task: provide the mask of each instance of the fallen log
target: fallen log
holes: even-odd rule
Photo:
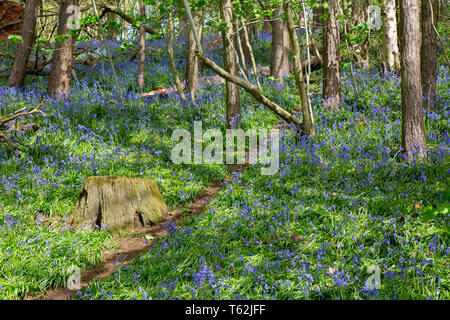
[[[196,54],[200,60],[204,63],[204,65],[213,71],[218,75],[226,80],[231,82],[241,87],[249,93],[259,102],[265,106],[270,110],[279,116],[284,120],[289,123],[293,123],[297,129],[301,129],[301,124],[298,119],[272,101],[268,99],[255,87],[248,81],[239,77],[235,76],[231,74],[197,51],[196,50]]]

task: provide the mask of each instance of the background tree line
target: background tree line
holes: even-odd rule
[[[97,0],[55,0],[51,1],[29,0],[22,4],[25,8],[21,36],[9,36],[18,43],[15,57],[3,52],[2,57],[13,59],[12,67],[7,71],[9,87],[23,87],[27,72],[48,77],[47,95],[56,98],[69,94],[71,78],[76,76],[73,66],[75,62],[91,65],[101,60],[110,63],[115,79],[113,56],[108,48],[110,41],[120,42],[130,56],[138,58],[139,68],[137,83],[140,89],[144,89],[145,57],[152,48],[146,48],[146,40],[168,38],[167,48],[174,84],[181,97],[195,102],[195,96],[199,86],[200,68],[209,68],[226,81],[227,122],[229,127],[239,126],[241,115],[239,90],[246,90],[258,101],[309,136],[314,136],[314,120],[309,97],[310,77],[312,70],[321,67],[323,71],[322,92],[324,107],[338,111],[341,100],[341,67],[349,64],[352,75],[360,68],[376,68],[401,74],[402,112],[402,146],[407,159],[426,159],[426,147],[423,108],[433,108],[436,95],[436,79],[439,49],[443,58],[439,63],[449,65],[448,54],[440,36],[440,29],[447,26],[447,2],[440,0],[363,0],[359,1],[279,0],[194,0],[144,1],[122,0],[109,1]],[[272,37],[268,75],[280,81],[289,74],[293,73],[301,101],[302,121],[266,97],[259,84],[257,74],[265,71],[265,67],[256,66],[251,42],[261,32],[270,32]],[[223,68],[203,55],[204,37],[218,32],[223,49]],[[176,37],[185,40],[186,63],[180,79],[174,59],[173,46]],[[105,48],[106,56],[93,57],[87,49],[77,43],[97,40]],[[78,6],[81,20],[74,22],[75,11],[69,9]],[[43,53],[51,52],[51,58],[40,59]],[[302,30],[304,34],[299,41],[298,30]],[[354,90],[358,93],[358,85],[354,80]],[[29,60],[33,49],[35,61]],[[47,75],[44,68],[52,65]],[[122,90],[115,78],[118,91]],[[138,50],[134,49],[133,43],[138,45]]]

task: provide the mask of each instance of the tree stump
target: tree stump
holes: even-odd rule
[[[168,212],[168,208],[164,202],[157,186],[155,182],[149,179],[137,178],[130,178],[115,176],[91,176],[85,182],[72,215],[72,220],[71,225],[76,229],[85,229],[91,231],[103,225],[107,225],[109,232],[122,234],[127,233],[141,229],[149,225],[153,225],[162,220]]]

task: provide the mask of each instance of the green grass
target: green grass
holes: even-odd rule
[[[434,110],[425,115],[429,162],[406,164],[400,160],[401,117],[399,77],[394,75],[383,75],[375,70],[356,70],[360,93],[356,95],[348,69],[343,72],[343,102],[339,112],[327,112],[320,97],[320,81],[312,85],[316,135],[312,142],[284,131],[281,142],[280,171],[275,176],[261,176],[260,166],[250,166],[223,189],[202,215],[188,219],[182,226],[168,225],[169,235],[159,241],[131,265],[120,268],[107,280],[95,282],[73,298],[116,299],[237,299],[449,299],[449,214],[443,211],[427,219],[422,219],[422,211],[432,207],[448,207],[449,163],[449,83],[446,68],[440,67],[438,82],[438,102]],[[48,101],[45,106],[46,117],[32,117],[28,120],[40,124],[40,129],[33,137],[19,137],[31,147],[21,149],[23,157],[0,145],[0,299],[21,299],[27,294],[38,294],[51,287],[64,286],[68,277],[67,268],[74,264],[83,269],[100,262],[102,251],[115,247],[111,236],[104,230],[91,232],[69,230],[64,222],[73,210],[83,181],[91,175],[119,175],[153,179],[158,185],[166,203],[172,208],[188,204],[210,182],[224,180],[229,171],[222,165],[174,165],[170,159],[170,151],[175,142],[170,140],[172,131],[177,128],[192,130],[194,121],[202,120],[204,129],[213,128],[225,129],[224,86],[205,86],[198,92],[196,104],[185,103],[174,97],[163,99],[139,99],[130,91],[122,101],[113,88],[112,83],[102,83],[99,68],[73,84],[69,98],[63,101]],[[0,114],[41,101],[45,93],[45,78],[32,78],[22,92],[0,86]],[[259,105],[246,92],[241,92],[243,128],[269,128],[280,121],[277,117]],[[288,111],[297,109],[300,103],[292,77],[281,84],[262,78],[264,93]],[[148,68],[148,86],[163,85],[170,82],[166,57],[156,49]],[[133,92],[136,67],[123,61],[116,67],[122,84]],[[369,266],[377,266],[381,273],[381,289],[375,290],[366,287]],[[266,39],[255,50],[258,63],[267,65],[270,42]],[[313,75],[320,80],[319,71]]]

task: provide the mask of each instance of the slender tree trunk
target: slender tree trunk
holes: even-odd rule
[[[244,52],[244,48],[242,44],[243,41],[240,40],[244,40],[243,35],[243,31],[240,31],[239,28],[239,21],[235,21],[234,28],[236,32],[236,36],[234,37],[236,40],[235,46],[238,50],[240,59],[241,60],[244,72],[247,74],[247,70],[246,61],[248,60]],[[244,25],[242,29],[246,29],[245,25]]]
[[[179,38],[186,38],[189,36],[189,32],[190,28],[189,27],[189,23],[187,19],[186,14],[180,14],[179,21]]]
[[[243,55],[246,63],[251,59],[249,50],[245,44],[245,32],[251,41],[252,33],[252,26],[245,22],[251,20],[251,16],[252,16],[251,12],[246,4],[244,0],[239,0],[239,7],[244,14],[245,19],[238,19],[235,23],[241,27],[235,29],[239,31],[239,37],[235,37],[236,39],[235,48],[241,46]],[[245,68],[245,62],[244,65]]]
[[[227,28],[222,31],[223,49],[225,69],[233,76],[238,76],[238,63],[235,52],[232,47],[232,40],[234,33],[234,27],[232,22],[233,18],[232,7],[231,0],[220,0],[220,11],[221,17]],[[226,83],[226,89],[227,123],[228,128],[240,127],[240,117],[241,117],[239,89],[237,85],[227,80]]]
[[[171,70],[173,75],[173,80],[175,84],[178,93],[184,101],[186,99],[184,92],[184,89],[178,75],[178,73],[175,62],[174,55],[175,32],[175,30],[173,20],[173,14],[171,10],[169,13],[168,29],[169,33],[170,40],[169,38],[169,43],[168,50]]]
[[[363,0],[352,0],[352,4],[351,19],[353,25],[356,26],[360,23],[364,22],[365,20],[365,14]]]
[[[37,19],[39,4],[39,0],[29,0],[25,6],[24,17],[22,32],[21,36],[22,36],[23,43],[19,43],[11,71],[8,81],[8,86],[18,88],[23,86],[24,84],[29,57],[34,43],[35,35],[36,19]]]
[[[53,55],[51,69],[48,82],[47,93],[52,97],[56,97],[68,94],[70,87],[71,74],[72,70],[73,52],[73,46],[74,42],[73,37],[69,35],[69,30],[67,26],[67,22],[69,15],[67,11],[68,6],[73,5],[77,5],[77,0],[61,0],[60,6],[58,28],[58,35],[66,35],[69,37],[61,41],[56,43]]]
[[[426,159],[427,154],[423,115],[422,92],[420,73],[420,31],[419,8],[419,0],[400,0],[400,28],[401,76],[402,110],[402,147],[406,160],[411,161],[417,156],[420,161]]]
[[[255,77],[258,87],[259,90],[262,91],[261,85],[259,79],[257,72],[257,68],[255,59],[251,45],[250,39],[246,28],[243,29],[244,33],[244,38],[246,46],[249,52],[250,58],[252,65],[253,72],[255,76]]]
[[[311,108],[310,91],[310,86],[311,66],[311,62],[310,41],[310,28],[309,24],[310,24],[309,20],[307,16],[307,12],[305,2],[305,0],[301,0],[302,10],[301,14],[303,17],[304,22],[305,20],[305,41],[307,57],[307,62],[308,64],[305,71],[306,77],[306,92],[308,99],[308,103]],[[319,61],[321,61],[321,57],[319,54],[318,57]],[[311,114],[313,115],[312,111]]]
[[[322,1],[323,0],[316,0],[316,3],[313,8],[313,28],[320,28],[323,26],[323,22],[320,18],[323,12]]]
[[[126,40],[128,36],[128,30],[129,26],[128,22],[124,21],[123,24],[122,41]],[[124,0],[123,8],[125,13],[128,13],[129,7],[129,0]]]
[[[306,23],[305,16],[302,14],[300,14],[296,17],[298,17],[298,22],[300,30],[301,29],[305,29],[306,27]]]
[[[422,0],[422,34],[421,57],[421,74],[422,88],[424,103],[424,107],[429,110],[435,102],[436,98],[437,60],[437,36],[436,32],[438,17],[439,0]]]
[[[326,102],[327,106],[333,110],[337,109],[340,103],[341,95],[340,57],[339,47],[340,41],[339,23],[336,18],[338,14],[338,7],[337,0],[328,0],[328,10],[329,16],[325,22],[324,37],[323,74],[323,97]]]
[[[261,91],[257,90],[250,82],[237,76],[231,74],[203,55],[202,44],[201,46],[200,38],[196,29],[190,10],[189,5],[187,0],[183,0],[184,6],[188,15],[190,26],[192,27],[197,48],[196,54],[203,63],[207,67],[218,74],[221,77],[243,88],[253,96],[254,98],[283,119],[289,123],[293,123],[297,129],[300,129],[300,124],[298,120],[291,114],[283,109],[275,103],[271,101],[264,96]]]
[[[188,43],[185,75],[184,77],[187,84],[188,91],[192,100],[196,99],[195,98],[195,93],[197,92],[198,88],[199,73],[198,58],[195,54],[196,47],[196,43],[194,35],[191,27],[189,30]],[[193,18],[198,34],[201,40],[203,28],[203,12],[199,10]]]
[[[145,38],[145,31],[144,24],[142,24],[140,28],[140,32],[139,47],[140,47],[139,54],[138,78],[138,84],[141,90],[143,90],[144,86],[145,70],[146,48]],[[142,19],[145,19],[146,12],[145,11],[145,3],[142,1],[139,2],[139,7],[140,15]]]
[[[283,5],[286,16],[287,27],[292,47],[294,62],[293,69],[294,67],[294,75],[301,99],[303,120],[303,124],[307,133],[312,136],[314,136],[313,116],[312,112],[307,95],[303,78],[299,43],[292,15],[292,9],[290,4],[290,0],[283,0]]]
[[[206,57],[199,53],[198,55],[201,61],[209,68],[223,78],[238,85],[252,95],[255,99],[284,120],[289,123],[293,123],[297,129],[301,128],[300,122],[290,113],[283,109],[278,105],[264,96],[261,92],[248,81],[239,77],[231,75],[231,74]]]
[[[271,54],[270,73],[274,78],[278,79],[282,78],[288,74],[290,70],[289,65],[289,55],[290,47],[289,34],[287,30],[286,22],[281,17],[283,10],[281,4],[276,10],[275,15],[271,18],[273,19],[271,23],[272,27],[272,39]]]
[[[383,28],[384,46],[383,50],[384,62],[386,69],[391,70],[400,70],[400,61],[398,43],[397,28],[396,9],[395,0],[384,0],[383,17]]]

